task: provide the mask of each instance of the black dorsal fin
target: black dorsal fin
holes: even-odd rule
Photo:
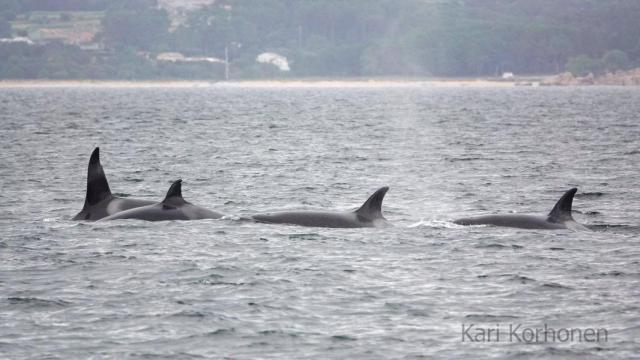
[[[182,197],[181,188],[182,179],[177,179],[179,180],[174,181],[171,186],[167,193],[165,199],[161,202],[166,205],[178,205],[182,204],[186,202]]]
[[[365,203],[357,210],[355,211],[357,215],[370,219],[383,218],[382,212],[381,208],[383,199],[389,188],[385,186],[379,189],[369,197]]]
[[[557,202],[554,207],[548,215],[549,221],[554,222],[559,222],[573,219],[571,214],[573,198],[577,191],[577,188],[572,188],[565,193]]]
[[[104,200],[112,197],[111,191],[108,184],[106,177],[100,162],[99,151],[99,147],[96,147],[91,155],[88,167],[87,183],[87,187],[85,201],[85,206],[89,206],[94,205]]]

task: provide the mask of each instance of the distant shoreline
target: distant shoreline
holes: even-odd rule
[[[493,78],[404,78],[400,77],[358,78],[310,78],[259,80],[239,80],[227,81],[205,80],[52,80],[44,79],[22,80],[0,80],[0,89],[15,88],[405,88],[428,87],[476,87],[491,88],[553,86],[590,86],[594,85],[611,86],[635,86],[640,85],[640,68],[624,72],[609,73],[601,76],[574,77],[569,73],[553,75],[521,76],[507,79]]]
[[[215,88],[219,87],[240,88],[328,88],[336,87],[345,88],[425,87],[512,87],[518,84],[514,81],[479,79],[292,79],[290,80],[250,80],[228,81],[184,80],[136,80],[132,81],[126,80],[0,80],[0,89],[5,88]]]

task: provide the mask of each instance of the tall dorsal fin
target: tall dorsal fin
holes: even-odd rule
[[[389,188],[385,186],[379,189],[369,197],[365,203],[357,210],[355,212],[357,215],[362,216],[368,219],[384,218],[383,217],[381,208],[383,199]]]
[[[559,222],[573,219],[571,214],[572,208],[572,203],[574,196],[577,192],[577,188],[572,188],[565,193],[557,202],[554,207],[548,215],[549,221],[554,222]]]
[[[91,155],[88,167],[87,183],[87,187],[85,201],[85,206],[89,206],[94,205],[104,200],[112,197],[111,191],[108,184],[106,177],[100,162],[99,151],[99,147],[96,147]]]
[[[177,179],[179,180],[174,181],[171,186],[167,193],[165,198],[162,202],[162,204],[167,205],[178,205],[186,203],[182,196],[181,187],[182,179]]]

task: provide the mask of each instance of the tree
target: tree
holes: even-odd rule
[[[627,54],[623,51],[615,49],[617,50],[610,50],[605,53],[602,58],[602,63],[603,67],[606,71],[613,72],[620,70],[624,70],[628,68],[630,63]]]
[[[164,9],[159,9],[155,7],[155,1],[134,1],[130,2],[115,2],[106,12],[103,21],[104,40],[112,46],[121,45],[128,46],[142,50],[151,50],[162,48],[167,39],[170,22],[168,15]]]
[[[585,54],[570,58],[566,65],[566,70],[570,72],[575,76],[585,76],[589,74],[589,73],[594,74],[600,70],[601,66],[599,61],[591,58]]]

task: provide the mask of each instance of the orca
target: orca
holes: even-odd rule
[[[99,147],[96,147],[91,155],[88,167],[86,195],[84,205],[81,211],[72,218],[72,220],[89,220],[94,221],[127,209],[153,204],[153,201],[130,199],[117,197],[112,194],[104,172],[100,162],[99,151]]]
[[[218,219],[224,216],[221,214],[192,204],[183,199],[181,191],[182,180],[180,179],[173,182],[165,198],[162,202],[156,203],[119,212],[99,220],[104,221],[126,219],[133,219],[151,221],[182,220]]]
[[[583,230],[590,230],[574,220],[571,213],[572,209],[572,204],[574,196],[578,188],[571,188],[561,197],[547,216],[514,214],[494,215],[458,219],[453,221],[457,225],[490,225],[506,227],[529,229],[560,229]]]
[[[252,219],[258,222],[267,223],[288,224],[312,227],[345,228],[380,227],[388,225],[388,223],[382,214],[381,206],[385,195],[389,189],[388,187],[382,187],[369,197],[367,201],[358,209],[354,211],[342,212],[302,211],[291,211],[257,214],[253,215]]]

